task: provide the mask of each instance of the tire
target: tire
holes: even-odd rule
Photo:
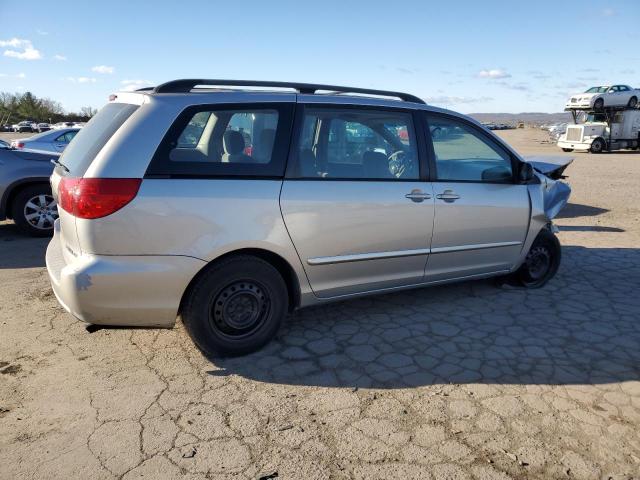
[[[550,280],[555,276],[560,265],[561,259],[561,246],[559,241],[553,233],[545,228],[537,236],[532,245],[523,265],[515,272],[515,278],[520,286],[527,288],[541,288]]]
[[[602,110],[604,107],[604,99],[600,98],[594,102],[594,110]]]
[[[11,209],[12,219],[21,231],[35,237],[44,237],[53,235],[54,220],[58,217],[57,206],[53,198],[49,184],[39,184],[26,187],[19,191],[13,199]]]
[[[637,106],[638,102],[638,101],[637,97],[633,96],[635,97],[631,97],[628,103],[628,107],[630,108],[634,108]]]
[[[575,150],[572,148],[563,148],[561,149],[565,152],[572,152]]]
[[[208,356],[235,356],[257,351],[272,339],[279,329],[287,313],[289,300],[287,287],[284,280],[276,268],[269,263],[259,258],[247,255],[238,255],[213,264],[198,277],[188,293],[182,308],[182,317],[184,325],[195,344]]]
[[[601,153],[605,150],[606,145],[603,139],[599,138],[596,138],[592,143],[590,148],[590,152],[596,154]]]

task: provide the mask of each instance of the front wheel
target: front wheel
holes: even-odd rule
[[[515,276],[520,285],[527,288],[539,288],[545,285],[548,281],[554,277],[559,267],[561,259],[561,246],[559,241],[555,235],[547,229],[543,229],[534,241],[526,257],[525,261],[520,268],[516,271]]]
[[[18,192],[12,202],[12,218],[20,230],[32,236],[43,237],[52,235],[55,221],[58,217],[57,205],[52,195],[50,186],[46,184],[29,186]]]
[[[601,153],[605,150],[606,145],[603,139],[599,138],[596,138],[592,143],[590,149],[591,153]]]
[[[633,96],[635,97],[631,97],[628,103],[628,107],[630,108],[634,108],[637,106],[638,102],[638,101],[637,97]]]
[[[600,111],[601,110],[604,108],[604,99],[600,98],[594,102],[594,110]]]
[[[182,318],[186,328],[196,345],[206,354],[212,356],[220,355],[231,356],[246,354],[260,349],[275,336],[286,314],[288,305],[288,293],[286,285],[278,270],[269,263],[259,258],[246,255],[240,255],[216,262],[198,278],[188,294],[182,310]]]

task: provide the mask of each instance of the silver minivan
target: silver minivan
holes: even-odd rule
[[[567,201],[570,187],[556,179],[566,165],[549,169],[524,160],[505,143],[471,118],[427,105],[418,98],[405,93],[297,83],[214,80],[179,80],[135,92],[120,92],[82,129],[60,158],[51,179],[53,193],[60,208],[53,238],[47,250],[47,265],[54,292],[62,306],[80,320],[93,324],[171,327],[179,314],[196,344],[209,355],[235,355],[257,350],[273,337],[289,311],[302,307],[369,294],[500,275],[525,287],[540,287],[553,277],[559,266],[561,249],[550,221]],[[262,87],[251,90],[228,89],[238,87]]]

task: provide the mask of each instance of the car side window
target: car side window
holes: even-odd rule
[[[487,182],[492,183],[511,183],[513,178],[511,159],[509,154],[489,140],[481,133],[465,122],[447,117],[432,115],[427,118],[435,156],[437,181]]]
[[[297,148],[292,154],[292,177],[314,179],[391,180],[414,180],[419,178],[419,160],[417,152],[416,139],[411,113],[393,110],[319,107],[305,106]]]
[[[191,107],[182,113],[163,140],[146,174],[199,176],[203,175],[224,176],[228,175],[281,177],[283,175],[292,115],[293,105],[273,104],[261,104],[259,105],[241,105],[236,108],[228,106],[199,106]]]
[[[77,132],[66,132],[66,133],[56,138],[56,142],[61,143],[69,143],[75,136]]]
[[[184,162],[242,163],[246,164],[259,163],[265,164],[270,162],[275,138],[276,127],[278,122],[278,112],[273,110],[238,111],[227,110],[219,111],[206,111],[195,113],[178,137],[177,143],[171,150],[169,154],[170,161]]]

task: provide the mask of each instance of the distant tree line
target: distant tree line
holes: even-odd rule
[[[20,93],[16,93],[0,92],[0,124],[14,124],[24,120],[31,120],[39,122],[55,123],[65,121],[78,122],[87,121],[97,113],[97,109],[90,107],[82,107],[79,112],[66,112],[60,103],[47,98],[38,98],[30,92]]]

